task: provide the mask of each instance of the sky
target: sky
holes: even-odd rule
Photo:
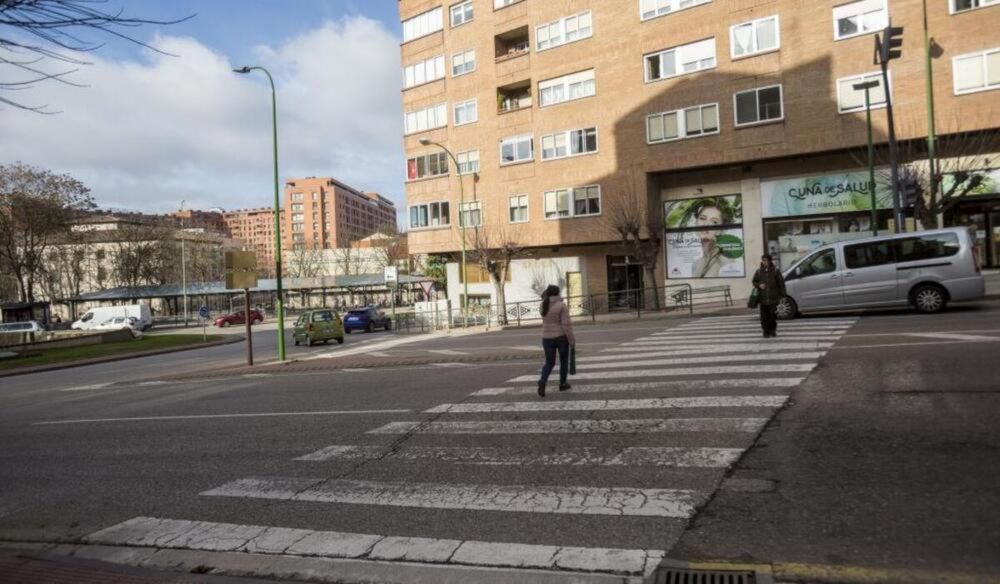
[[[84,39],[107,44],[81,57],[91,63],[67,78],[82,88],[50,81],[3,95],[28,105],[46,105],[58,114],[42,115],[0,105],[0,164],[27,163],[81,179],[102,208],[165,212],[178,210],[183,199],[189,209],[269,207],[273,199],[273,162],[270,88],[262,72],[239,76],[231,70],[244,65],[263,65],[275,76],[278,110],[279,172],[281,179],[306,176],[332,176],[360,190],[381,192],[403,209],[404,157],[402,147],[401,70],[399,59],[400,26],[394,0],[108,0],[107,10],[125,9],[126,15],[167,21],[193,15],[190,20],[169,26],[151,25],[123,31],[169,55],[99,33],[80,33]],[[0,81],[16,80],[18,73],[0,65]],[[48,71],[63,70],[67,65],[49,60],[40,64]]]

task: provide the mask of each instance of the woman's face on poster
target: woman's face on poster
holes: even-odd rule
[[[696,218],[696,225],[700,227],[717,227],[723,225],[722,211],[719,207],[711,206],[705,206],[698,214]],[[703,230],[698,233],[703,246],[707,246],[714,242],[714,230]]]

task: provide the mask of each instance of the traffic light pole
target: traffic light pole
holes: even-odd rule
[[[885,98],[887,118],[890,164],[891,184],[893,200],[893,214],[896,234],[902,232],[904,227],[899,180],[899,155],[895,132],[891,93],[889,84],[888,67],[888,62],[901,56],[903,27],[892,27],[890,22],[883,31],[882,35],[875,34],[875,62],[881,66],[882,81]]]

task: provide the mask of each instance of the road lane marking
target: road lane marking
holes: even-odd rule
[[[109,387],[110,386],[115,385],[116,382],[107,382],[105,383],[101,383],[64,388],[59,391],[69,392],[80,391],[86,391],[97,390]]]
[[[443,355],[448,355],[452,356],[461,355],[468,355],[469,353],[465,351],[460,351],[448,349],[427,349],[424,351],[431,353]]]
[[[741,338],[759,338],[763,339],[762,334],[759,330],[756,332],[721,332],[717,333],[703,332],[692,332],[689,334],[675,334],[667,336],[649,337],[644,337],[636,339],[625,344],[661,342],[667,340],[689,340],[702,339],[707,340]],[[779,333],[786,338],[796,339],[802,337],[825,339],[836,338],[842,336],[840,333],[827,331],[803,332],[787,332],[779,330]]]
[[[597,355],[581,356],[576,357],[578,363],[585,362],[613,361],[622,359],[624,355],[610,355],[606,353],[615,352],[629,353],[629,357],[636,358],[667,357],[689,355],[699,355],[707,353],[765,353],[777,351],[829,349],[834,343],[805,342],[805,343],[764,343],[725,345],[697,345],[690,348],[670,348],[663,350],[636,348],[625,348],[607,349]]]
[[[209,551],[225,551],[292,556],[315,556],[328,558],[388,561],[402,561],[435,564],[579,571],[649,576],[666,553],[660,550],[566,547],[543,545],[392,536],[299,529],[282,527],[137,517],[84,537],[85,543],[124,546],[141,546]],[[196,538],[185,534],[199,534]]]
[[[908,336],[912,337],[937,339],[953,341],[996,342],[1000,341],[1000,336],[968,335],[970,334],[938,333],[902,333],[901,336]]]
[[[31,425],[50,425],[119,422],[184,420],[201,419],[249,418],[264,417],[303,416],[344,415],[370,414],[372,415],[398,413],[409,413],[410,409],[387,409],[383,410],[357,410],[280,412],[237,414],[215,414],[132,417],[56,420],[36,422]]]
[[[296,461],[317,462],[333,460],[361,460],[400,461],[418,463],[428,462],[506,466],[637,466],[715,468],[728,468],[745,450],[737,448],[671,447],[573,448],[549,452],[539,452],[528,449],[483,448],[469,447],[407,447],[401,450],[387,452],[384,447],[334,445],[295,459]]]
[[[710,331],[743,330],[751,330],[755,329],[760,330],[760,325],[757,323],[746,323],[748,324],[716,325],[718,324],[706,325],[683,325],[652,334],[657,336],[668,335],[678,331],[688,332],[701,330]],[[844,332],[850,329],[851,325],[793,325],[783,323],[779,325],[782,330],[790,330],[799,331],[806,330],[839,331]]]
[[[618,347],[634,350],[643,349],[655,349],[661,347],[666,348],[689,345],[693,346],[721,344],[749,343],[756,339],[763,346],[787,342],[800,342],[809,341],[830,343],[839,341],[841,337],[836,337],[824,335],[803,335],[791,336],[778,333],[781,340],[771,339],[763,339],[762,334],[678,337],[666,337],[658,339],[640,339],[619,344]]]
[[[767,361],[772,362],[792,360],[812,360],[819,359],[826,354],[822,352],[815,352],[748,354],[733,354],[692,357],[685,357],[670,359],[633,360],[621,360],[609,362],[584,362],[580,370],[587,371],[592,369],[609,368],[642,367],[652,366],[715,363],[731,363],[745,361]],[[630,354],[629,357],[637,357]]]
[[[769,378],[715,379],[676,380],[664,381],[603,384],[582,384],[574,385],[572,389],[573,394],[588,393],[639,391],[692,390],[730,388],[759,388],[794,387],[799,385],[806,378],[802,377],[773,377]],[[490,387],[474,392],[471,396],[476,397],[481,397],[516,394],[535,394],[537,390],[536,385],[524,386]]]
[[[494,421],[431,422],[393,422],[367,432],[369,434],[406,434],[412,432],[418,434],[621,434],[675,432],[758,432],[767,422],[767,418],[653,418],[655,419],[556,420]]]
[[[207,496],[416,508],[582,515],[604,515],[638,517],[689,518],[707,494],[699,491],[679,489],[641,489],[624,487],[547,486],[438,483],[423,483],[404,481],[331,480],[316,484],[316,478],[250,478],[236,480],[199,494]]]
[[[663,377],[697,375],[742,374],[752,373],[759,374],[770,374],[784,372],[809,372],[816,367],[816,363],[808,363],[804,364],[783,364],[719,366],[709,367],[674,368],[636,369],[610,371],[580,372],[575,375],[573,379],[611,379],[645,377]],[[506,381],[512,383],[537,381],[537,375],[524,375]]]
[[[486,413],[519,412],[582,411],[608,411],[654,409],[749,407],[772,408],[782,407],[789,397],[784,395],[754,395],[750,396],[708,396],[640,399],[551,401],[451,404],[441,404],[425,411],[425,413]]]

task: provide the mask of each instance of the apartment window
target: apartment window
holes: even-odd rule
[[[715,41],[714,37],[697,42],[679,46],[645,56],[645,82],[651,82],[707,69],[714,68],[716,64],[716,56]]]
[[[882,76],[879,72],[837,79],[838,111],[842,113],[865,111],[865,90],[855,90],[853,86],[862,82],[875,81],[878,85],[868,90],[872,108],[884,107],[886,103],[886,95],[882,83]]]
[[[410,222],[410,228],[415,229],[445,226],[450,224],[449,202],[443,201],[415,205],[409,206]]]
[[[457,126],[472,123],[477,121],[477,99],[472,99],[462,102],[456,103],[454,106],[454,124]]]
[[[674,11],[689,8],[710,2],[712,0],[639,0],[641,20],[646,20],[667,14]]]
[[[451,6],[450,9],[451,27],[456,27],[471,21],[474,15],[474,9],[472,0],[468,0]]]
[[[981,52],[956,56],[953,60],[954,89],[956,94],[963,94],[1000,88],[1000,47]]]
[[[441,103],[418,110],[405,113],[405,133],[409,134],[435,128],[442,127],[447,125],[447,103]]]
[[[753,124],[783,119],[782,92],[781,84],[737,93],[734,95],[735,113],[735,122],[737,126]]]
[[[316,192],[312,192],[311,195],[312,200],[314,201],[318,201],[319,199],[318,193]]]
[[[591,96],[596,93],[594,69],[540,82],[539,89],[540,106],[546,106]]]
[[[402,22],[404,43],[433,33],[442,30],[443,26],[443,12],[441,7],[437,7],[433,9],[415,16]]]
[[[886,0],[861,0],[834,7],[833,12],[834,40],[838,40],[871,33],[882,29],[888,25],[888,15]]]
[[[443,152],[438,152],[430,154],[407,159],[407,180],[414,180],[436,176],[447,175],[449,171],[447,154]]]
[[[542,159],[548,160],[593,153],[597,151],[597,132],[595,127],[582,129],[546,135],[541,137]]]
[[[536,27],[536,49],[540,51],[592,37],[592,13],[587,11]]]
[[[445,74],[444,55],[433,57],[406,67],[404,69],[404,88],[408,88],[420,85],[443,78]]]
[[[303,194],[301,193],[292,193],[291,198],[292,202],[299,202],[303,201]]]
[[[768,17],[735,25],[730,28],[731,54],[732,58],[744,57],[780,49],[780,34],[779,17],[775,15]]]
[[[529,221],[528,206],[528,195],[516,195],[509,197],[509,219],[510,223],[521,223]]]
[[[300,213],[295,213],[297,214],[293,214],[291,218],[293,222],[299,222],[304,221],[304,214]]]
[[[647,142],[651,144],[665,142],[679,139],[719,133],[719,121],[718,104],[706,104],[674,111],[655,113],[647,116]]]
[[[546,219],[600,215],[601,209],[601,203],[600,186],[591,186],[561,189],[543,193],[544,203],[544,214]]]
[[[473,201],[460,204],[460,226],[464,228],[467,227],[478,227],[482,225],[482,205],[481,201]]]
[[[995,5],[1000,5],[1000,0],[950,0],[949,2],[952,14],[969,10]]]
[[[480,164],[480,158],[478,149],[472,151],[460,152],[456,154],[456,159],[458,163],[458,173],[461,175],[469,174],[479,172]]]
[[[471,49],[452,54],[452,76],[455,77],[473,72],[475,70],[476,64],[475,51]]]
[[[494,8],[498,9],[517,3],[523,0],[494,0]]]
[[[304,224],[302,223],[293,223],[292,226],[292,231],[295,232],[299,232],[304,231]]]
[[[291,205],[291,211],[294,212],[302,212],[303,210],[303,204],[299,203],[297,203]]]
[[[502,139],[500,149],[501,155],[501,165],[519,163],[533,160],[533,139],[532,135],[523,135],[519,136]]]

